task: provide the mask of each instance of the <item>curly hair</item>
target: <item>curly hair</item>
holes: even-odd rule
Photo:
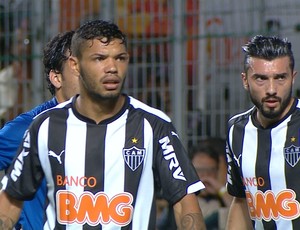
[[[52,95],[55,95],[55,87],[51,82],[49,78],[50,71],[54,71],[56,73],[62,73],[64,65],[64,63],[69,59],[72,36],[74,35],[74,31],[67,31],[69,32],[60,33],[51,39],[46,45],[43,52],[43,58],[44,70],[47,83],[47,87]]]
[[[72,39],[72,46],[71,44],[72,55],[80,58],[81,56],[81,52],[87,40],[92,40],[97,39],[101,41],[101,42],[105,44],[109,44],[112,40],[116,39],[120,39],[122,44],[126,45],[125,46],[126,48],[127,44],[127,39],[125,34],[119,29],[117,25],[109,21],[99,20],[95,20],[87,22],[77,29]]]

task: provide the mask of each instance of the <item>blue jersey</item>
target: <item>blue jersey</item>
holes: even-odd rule
[[[16,154],[18,148],[22,141],[24,133],[28,128],[32,121],[35,116],[44,111],[57,105],[58,104],[55,98],[53,98],[29,111],[20,115],[13,120],[6,123],[4,127],[0,131],[0,170],[5,170],[8,168]],[[46,195],[46,184],[44,180],[34,197],[31,201],[24,201],[23,208],[18,224],[21,224],[24,230],[39,229],[43,229],[43,211]]]

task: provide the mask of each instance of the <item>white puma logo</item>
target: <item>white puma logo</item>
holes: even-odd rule
[[[234,155],[234,159],[237,163],[239,168],[240,166],[240,161],[242,154],[240,154],[237,158],[234,154],[233,157]]]
[[[172,135],[177,137],[178,138],[179,138],[178,134],[173,131],[171,131],[171,133]]]
[[[61,157],[61,155],[66,151],[63,151],[65,150],[61,151],[61,153],[57,155],[56,153],[51,150],[50,150],[48,155],[54,157],[58,160],[59,164],[62,164]]]

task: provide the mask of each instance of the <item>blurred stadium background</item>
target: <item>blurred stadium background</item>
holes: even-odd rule
[[[285,36],[292,42],[296,61],[296,70],[300,62],[300,0],[294,0],[221,0],[59,0],[0,0],[0,71],[6,69],[12,63],[17,63],[21,69],[10,81],[0,73],[0,114],[2,124],[21,113],[51,97],[45,86],[42,61],[42,50],[47,41],[59,32],[76,28],[85,21],[98,18],[113,20],[128,34],[129,50],[132,57],[125,87],[127,93],[153,106],[161,109],[171,116],[179,133],[187,147],[206,137],[225,137],[227,122],[230,116],[251,106],[247,95],[242,87],[240,77],[243,59],[241,47],[251,37],[257,34]],[[295,95],[300,96],[300,80],[294,88]]]

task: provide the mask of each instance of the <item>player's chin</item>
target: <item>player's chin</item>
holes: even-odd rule
[[[102,98],[110,99],[114,99],[118,98],[121,94],[120,91],[109,91],[105,92],[102,96],[104,97]]]
[[[265,108],[262,112],[263,116],[269,119],[276,119],[281,115],[282,111],[280,111],[280,108]]]

